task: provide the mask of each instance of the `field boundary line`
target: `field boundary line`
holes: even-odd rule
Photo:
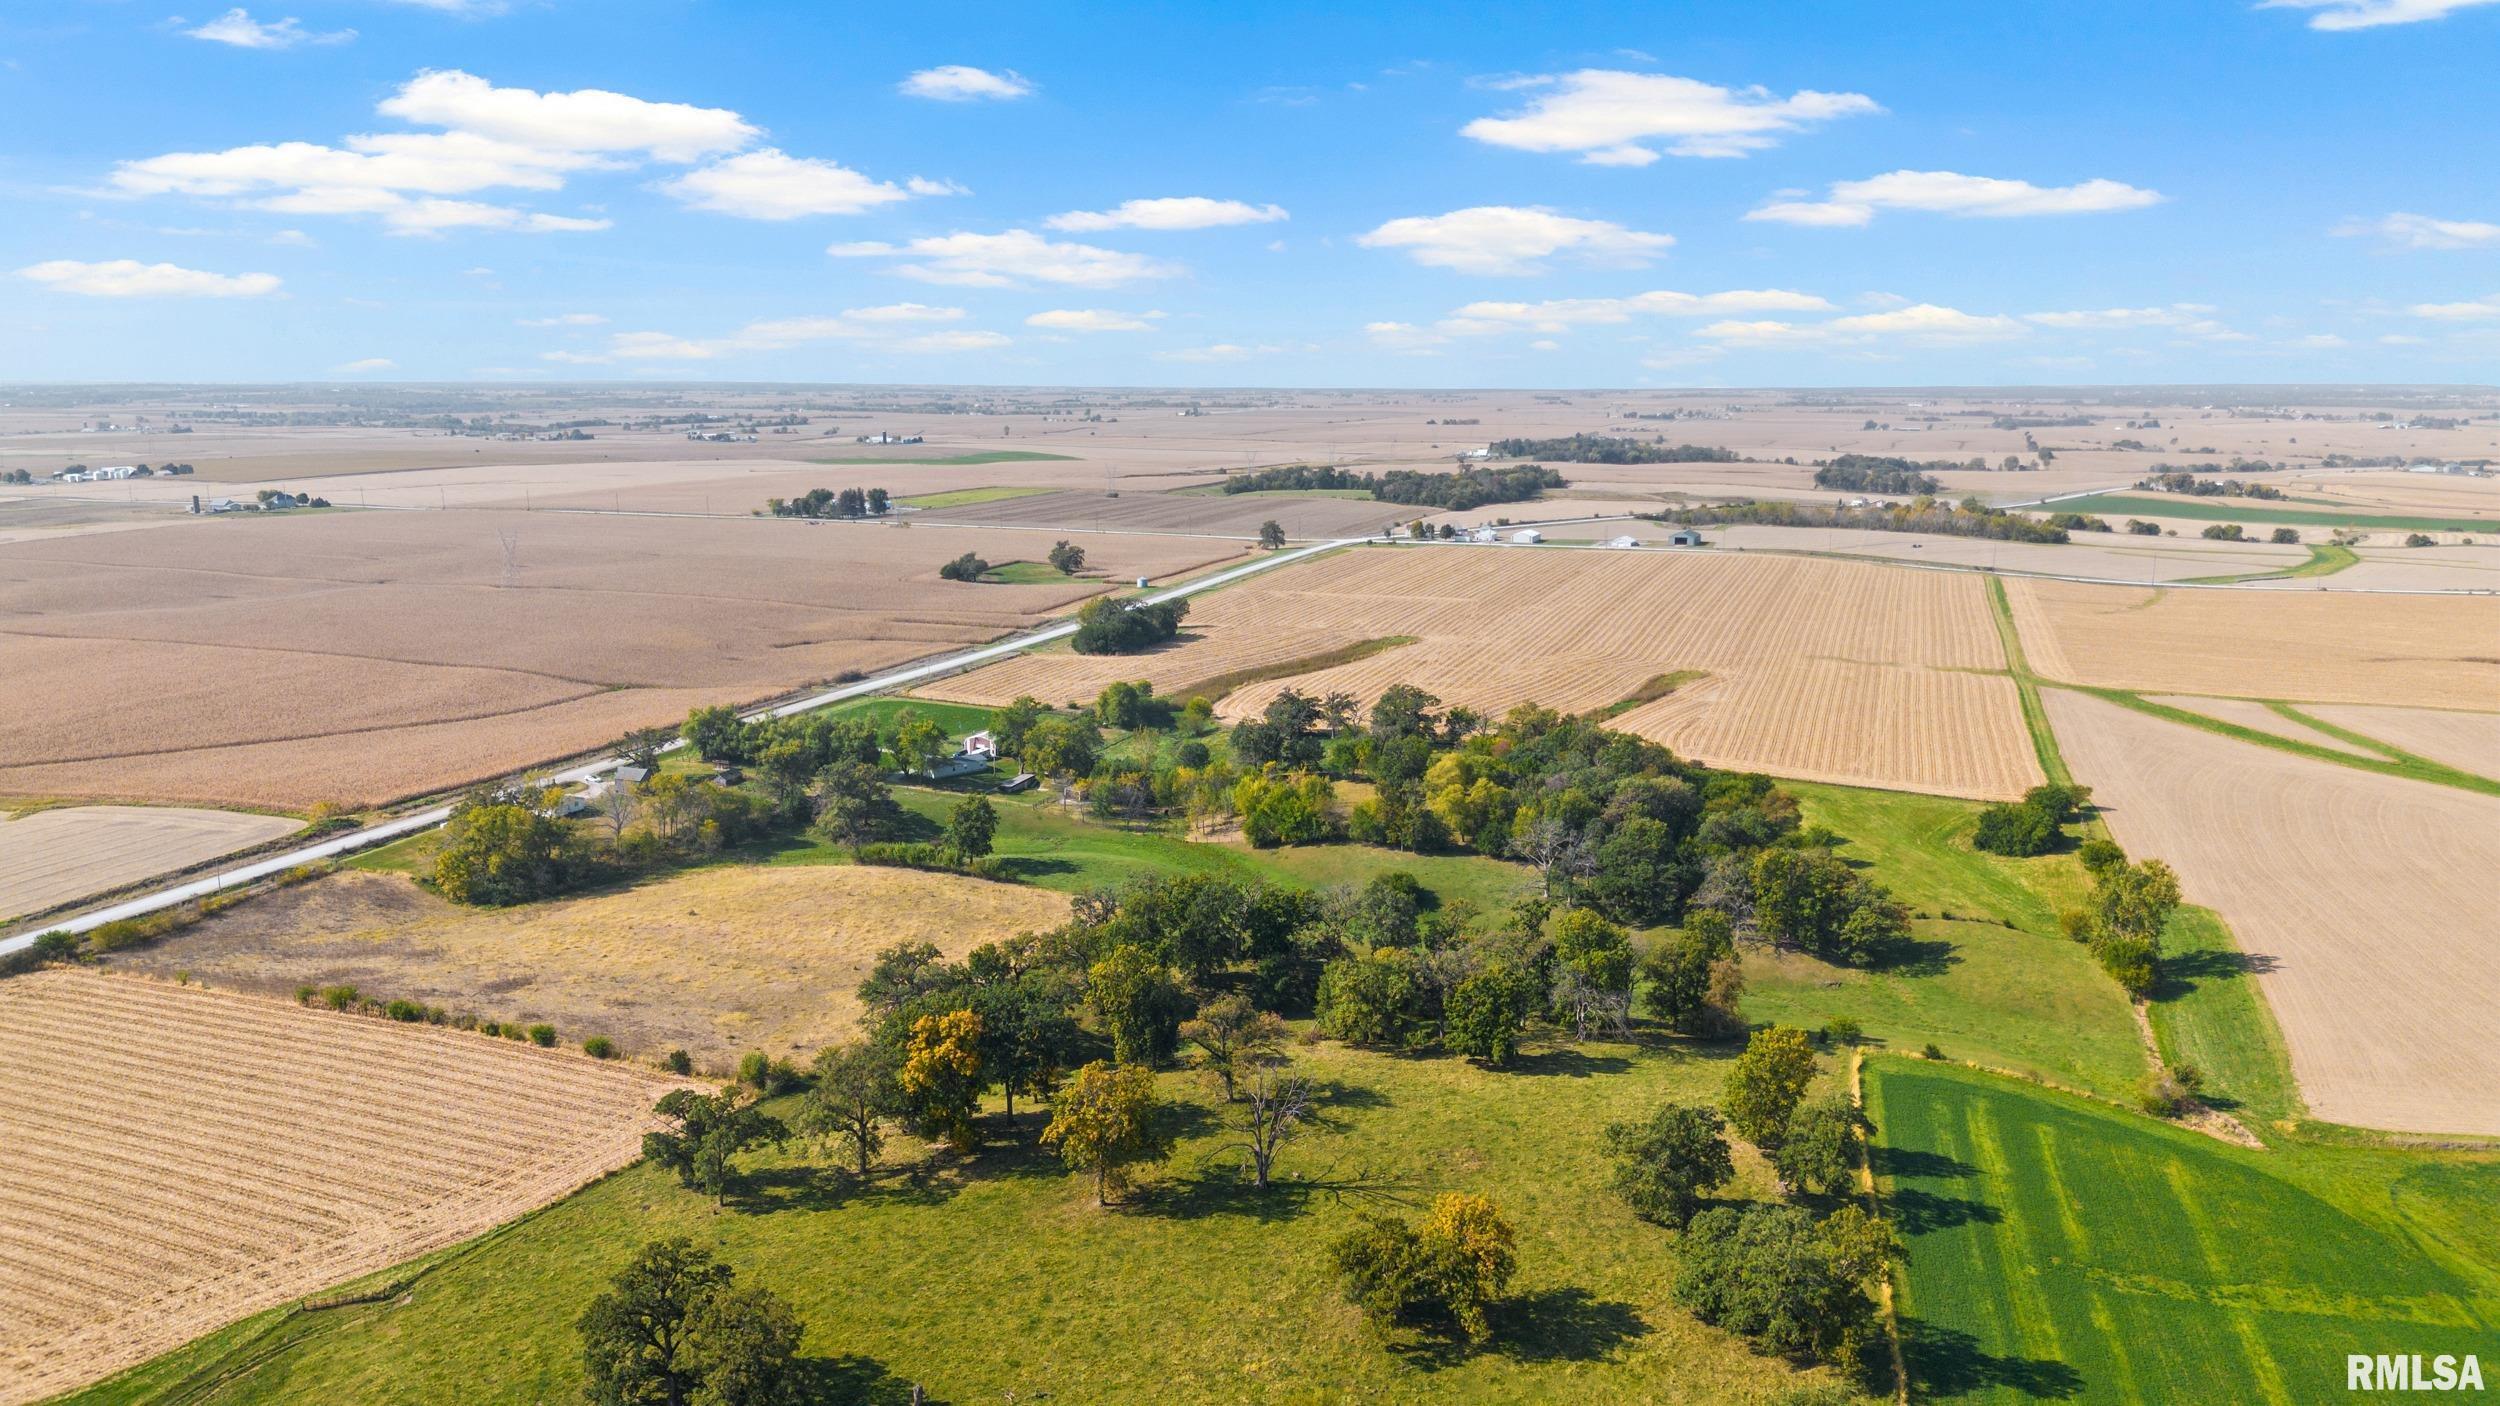
[[[1910,1406],[1909,1383],[1900,1332],[1892,1267],[1888,1261],[1878,1291],[1895,1385],[1894,1398],[1898,1406]],[[1881,1217],[1883,1209],[1881,1195],[1872,1168],[1872,1138],[1861,1138],[1858,1151],[1860,1188],[1870,1214]],[[1866,1112],[1863,1080],[1864,1052],[1862,1047],[1852,1045],[1848,1067],[1849,1091],[1852,1103],[1863,1117]]]
[[[2029,667],[2027,657],[2002,579],[1992,575],[1986,582],[1991,611],[2009,671],[2016,686],[2022,715],[2045,779],[2054,785],[2073,786],[2074,776],[2064,759],[2039,691],[2039,680]]]
[[[2400,754],[2401,758],[2361,755],[2252,728],[2152,701],[2136,691],[2042,678],[2042,684],[2088,695],[2156,718],[2310,759],[2366,772],[2492,796],[2500,796],[2500,780],[2468,772],[2354,734],[2375,752]],[[2309,725],[2309,718],[2294,716],[2293,720]]]

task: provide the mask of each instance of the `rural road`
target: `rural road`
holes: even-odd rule
[[[0,957],[28,948],[43,931],[81,933],[107,923],[158,911],[311,863],[347,855],[438,826],[449,820],[453,808],[447,805],[409,814],[151,892],[0,941]],[[788,716],[908,685],[989,662],[1073,635],[1077,625],[1070,619],[1001,641],[904,666],[745,715],[751,719]],[[1371,539],[1357,537],[1331,540],[1284,551],[1146,596],[1150,604],[1181,599],[1316,555]],[[605,757],[549,775],[552,783],[582,783],[620,759]]]

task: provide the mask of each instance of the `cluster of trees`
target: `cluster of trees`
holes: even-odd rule
[[[1466,468],[1446,473],[1399,469],[1378,475],[1323,465],[1288,465],[1229,476],[1223,486],[1227,494],[1267,491],[1362,490],[1385,502],[1460,511],[1491,504],[1534,500],[1547,490],[1568,486],[1565,477],[1540,465]]]
[[[770,498],[766,499],[766,510],[770,515],[803,518],[840,518],[851,519],[886,515],[890,509],[889,494],[882,488],[830,490],[818,487],[795,499]]]
[[[2051,513],[2046,520],[2051,527],[2072,533],[2076,531],[2113,532],[2112,524],[2099,516],[2068,511]]]
[[[2273,472],[2291,465],[2235,457],[2227,465],[2212,463],[2176,464],[2158,462],[2152,466],[2149,477],[2141,486],[2160,486],[2152,480],[2170,478],[2185,474],[2202,474],[2206,475]],[[2218,452],[2209,448],[2184,450],[2188,453],[2207,453]],[[2195,492],[2195,489],[2175,489],[2182,492]]]
[[[1076,575],[1083,571],[1086,563],[1086,551],[1065,539],[1059,539],[1047,554],[1048,565],[1065,575]]]
[[[1451,1191],[1438,1196],[1418,1223],[1376,1214],[1361,1215],[1358,1225],[1332,1243],[1329,1257],[1343,1279],[1346,1296],[1378,1327],[1408,1322],[1445,1324],[1472,1341],[1490,1336],[1488,1309],[1502,1297],[1516,1271],[1515,1231],[1488,1197]]]
[[[591,1402],[598,1406],[781,1406],[799,1399],[803,1381],[798,1358],[804,1327],[787,1301],[763,1287],[739,1284],[735,1270],[681,1236],[645,1244],[576,1321]]]
[[[655,773],[638,784],[612,782],[601,798],[596,817],[609,830],[604,845],[558,818],[559,791],[529,784],[476,790],[459,801],[446,827],[429,876],[436,891],[455,902],[481,906],[506,906],[554,897],[600,879],[739,844],[769,832],[784,817],[779,806],[762,796],[683,773]]]
[[[1984,504],[1973,495],[1954,505],[1923,496],[1902,504],[1850,508],[1775,501],[1752,501],[1664,511],[1652,516],[1652,520],[1690,526],[1745,524],[1844,528],[1929,533],[2028,542],[2061,543],[2070,540],[2067,528]]]
[[[1711,1193],[1735,1179],[1729,1130],[1756,1146],[1792,1197],[1828,1205],[1844,1195],[1856,1174],[1872,1126],[1853,1102],[1839,1093],[1809,1104],[1804,1098],[1818,1071],[1813,1044],[1803,1031],[1775,1026],[1758,1031],[1732,1067],[1722,1097],[1724,1109],[1667,1102],[1641,1122],[1611,1124],[1604,1132],[1614,1189],[1643,1220],[1683,1231],[1674,1295],[1699,1318],[1748,1338],[1767,1352],[1848,1361],[1877,1328],[1877,1304],[1867,1288],[1901,1252],[1891,1224],[1844,1203],[1819,1216],[1806,1204],[1709,1205]]]
[[[2134,996],[2147,995],[2158,978],[2163,930],[2182,899],[2176,874],[2160,859],[2130,863],[2121,848],[2108,840],[2086,840],[2078,854],[2093,884],[2085,907],[2061,914],[2061,927],[2071,939],[2087,944],[2106,972]]]
[[[1132,654],[1173,640],[1189,610],[1185,599],[1149,603],[1133,599],[1098,597],[1080,606],[1072,649],[1081,654]]]
[[[2267,484],[2247,482],[2237,478],[2216,479],[2199,477],[2194,472],[2182,470],[2157,471],[2138,482],[2140,488],[2193,496],[2227,496],[2266,500],[2281,500],[2287,496],[2279,489]]]
[[[938,567],[941,579],[962,582],[976,582],[991,570],[991,563],[974,552],[968,551]]]
[[[2049,783],[2029,789],[2020,802],[1989,805],[1979,815],[1973,838],[1976,849],[2017,858],[2046,854],[2061,842],[2064,824],[2075,817],[2088,802],[2091,788],[2068,784]]]
[[[1814,479],[1816,486],[1835,490],[1902,495],[1932,495],[1940,491],[1940,482],[1911,461],[1897,457],[1844,454],[1817,467]]]
[[[1660,440],[1644,440],[1623,436],[1582,434],[1561,438],[1513,438],[1494,441],[1489,449],[1496,457],[1604,464],[1642,464],[1696,462],[1739,462],[1741,456],[1729,449],[1688,444],[1669,445]]]

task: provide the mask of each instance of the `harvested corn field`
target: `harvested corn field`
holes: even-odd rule
[[[2490,876],[2500,872],[2500,800],[2293,755],[2162,720],[2072,690],[2047,690],[2047,709],[2077,780],[2091,787],[2114,836],[2135,856],[2163,858],[2178,870],[2187,900],[2213,908],[2229,921],[2282,1028],[2302,1090],[2315,1117],[2368,1127],[2500,1135],[2500,1046],[2489,1037],[2489,1013],[2500,1000],[2500,966],[2491,961]]]
[[[2447,711],[2404,707],[2334,705],[2309,709],[2320,720],[2461,770],[2500,780],[2500,713]]]
[[[1075,528],[1232,536],[1254,541],[1263,522],[1275,520],[1291,539],[1320,539],[1370,535],[1390,525],[1412,520],[1421,510],[1362,499],[1341,497],[1150,493],[1051,492],[928,511],[924,516],[932,522],[1017,526],[1056,530]]]
[[[2015,579],[2005,587],[2031,666],[2046,678],[2147,691],[2359,703],[2400,699],[2432,707],[2489,708],[2500,695],[2500,599],[2231,590],[2168,590]]]
[[[994,705],[1028,692],[1053,703],[1090,697],[1109,681],[1146,677],[1168,696],[1235,670],[1319,656],[1352,640],[1407,634],[1418,641],[1339,666],[1246,686],[1222,699],[1224,716],[1253,713],[1282,687],[1371,697],[1393,682],[1414,682],[1448,702],[1495,714],[1523,701],[1574,712],[1607,707],[1658,674],[1698,669],[1711,677],[1612,721],[1712,764],[1827,780],[1990,798],[2014,795],[2040,778],[1978,577],[1815,559],[1435,546],[1354,550],[1253,580],[1197,600],[1181,643],[1151,654],[1116,658],[1045,652],[1002,662],[932,687],[939,695]]]
[[[162,873],[167,873],[291,833],[300,823],[287,817],[223,811],[130,807],[65,807],[0,818],[0,921],[53,907]]]
[[[0,1037],[11,1051],[11,1076],[0,1088],[0,1403],[35,1401],[90,1381],[242,1317],[471,1237],[561,1196],[635,1158],[652,1104],[670,1083],[638,1071],[455,1031],[397,1024],[187,987],[57,968],[0,981]]]
[[[896,943],[928,941],[954,960],[976,946],[1065,922],[1069,900],[1047,890],[919,871],[855,866],[729,867],[700,869],[616,891],[515,909],[467,909],[444,901],[397,874],[346,871],[284,890],[112,959],[116,967],[163,976],[186,971],[214,985],[282,995],[304,985],[351,984],[375,998],[410,999],[492,1020],[553,1023],[569,1042],[596,1033],[612,1038],[629,1054],[656,1056],[683,1047],[705,1068],[727,1069],[753,1048],[804,1063],[819,1047],[854,1036],[860,1008],[854,994],[877,952]]]
[[[233,519],[0,548],[0,675],[13,679],[12,708],[0,721],[0,793],[219,802],[299,808],[323,801],[362,805],[455,786],[598,745],[635,726],[677,721],[694,704],[752,701],[854,671],[872,670],[1030,627],[1119,579],[1167,577],[1233,557],[1238,545],[1214,540],[1074,534],[1105,579],[1018,585],[942,581],[937,567],[966,550],[999,561],[1045,557],[1057,535],[1038,532],[456,510]]]

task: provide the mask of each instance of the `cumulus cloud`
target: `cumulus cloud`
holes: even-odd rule
[[[2415,316],[2434,320],[2451,321],[2474,321],[2500,319],[2500,292],[2477,299],[2443,303],[2415,303],[2406,310]]]
[[[582,312],[560,314],[544,317],[517,320],[516,325],[536,328],[551,327],[604,325],[608,319],[599,314]]]
[[[842,342],[870,350],[930,353],[986,349],[1009,345],[1012,339],[998,332],[944,327],[965,318],[965,309],[907,303],[844,310],[838,314],[801,316],[753,321],[726,337],[692,338],[660,331],[613,332],[605,349],[594,351],[559,350],[540,354],[542,360],[567,364],[712,360],[744,353],[778,351],[821,342]]]
[[[1237,361],[1274,352],[1277,348],[1266,346],[1252,346],[1226,342],[1219,342],[1196,347],[1183,348],[1157,353],[1158,359],[1175,362],[1192,363],[1216,363]]]
[[[1833,183],[1825,201],[1778,199],[1749,212],[1744,219],[1826,227],[1863,226],[1881,209],[1913,210],[1967,217],[1998,218],[2095,213],[2141,208],[2161,201],[2160,193],[2102,178],[2062,187],[2041,187],[2026,181],[1971,176],[1953,172],[1899,170],[1867,179]]]
[[[1058,309],[1037,312],[1024,319],[1028,326],[1047,330],[1091,333],[1148,331],[1153,329],[1153,322],[1166,316],[1158,310],[1137,314],[1095,309]]]
[[[184,268],[168,263],[146,264],[126,259],[105,261],[50,260],[18,269],[19,276],[57,291],[97,297],[254,297],[276,292],[282,286],[279,276],[261,272],[227,275]]]
[[[377,106],[382,114],[444,130],[349,135],[335,145],[293,140],[122,161],[109,179],[114,190],[133,196],[178,195],[235,201],[287,213],[369,216],[400,234],[430,234],[462,228],[540,233],[606,229],[610,221],[543,214],[452,198],[497,189],[554,191],[576,173],[630,169],[646,161],[701,166],[661,186],[688,206],[764,220],[859,211],[921,193],[957,190],[948,183],[916,179],[908,190],[824,161],[764,148],[733,156],[761,134],[735,111],[639,98],[599,89],[546,93],[505,87],[457,70],[420,72]]]
[[[791,156],[776,148],[765,148],[713,162],[661,185],[663,191],[692,208],[760,220],[786,220],[817,215],[850,214],[909,198],[909,192],[893,184],[872,179],[831,161]]]
[[[350,42],[357,36],[353,29],[324,32],[306,31],[296,17],[285,17],[273,22],[255,21],[243,7],[228,9],[222,16],[183,32],[194,38],[245,49],[282,50],[308,43],[326,45]]]
[[[1633,230],[1614,222],[1567,217],[1542,207],[1479,206],[1436,215],[1392,219],[1357,239],[1365,247],[1403,250],[1419,264],[1477,274],[1526,275],[1543,271],[1542,259],[1562,253],[1592,264],[1621,267],[1641,267],[1674,243],[1672,236]]]
[[[997,234],[957,233],[916,239],[900,245],[876,241],[833,244],[826,252],[837,257],[884,257],[910,260],[893,265],[893,272],[928,283],[1001,288],[1023,282],[1052,283],[1078,287],[1104,288],[1177,275],[1178,266],[1141,255],[1074,242],[1052,241],[1025,229],[1011,229]]]
[[[1944,344],[2008,339],[2021,336],[2026,330],[2019,320],[2000,315],[1979,315],[1923,302],[1887,311],[1854,315],[1816,323],[1795,323],[1772,320],[1728,320],[1704,326],[1697,335],[1728,345],[1757,346],[1810,345],[1858,345],[1894,339],[1926,344]]]
[[[2257,8],[2287,8],[2314,11],[2309,21],[2310,28],[2331,31],[2351,30],[2442,19],[2456,11],[2491,3],[2495,0],[2260,0]]]
[[[2398,211],[2374,220],[2351,220],[2333,229],[2335,234],[2348,237],[2378,236],[2394,247],[2422,250],[2452,250],[2500,246],[2500,223],[2439,218]]]
[[[1043,222],[1050,229],[1072,232],[1094,232],[1122,228],[1171,231],[1274,222],[1289,218],[1284,208],[1271,204],[1260,206],[1237,200],[1192,196],[1128,200],[1108,211],[1073,211],[1050,217]]]
[[[1024,97],[1035,91],[1035,85],[1013,71],[995,72],[967,65],[944,65],[913,72],[898,87],[904,95],[943,101],[1009,100]]]
[[[1517,330],[1556,333],[1578,326],[1623,324],[1637,317],[1717,317],[1750,312],[1829,312],[1836,306],[1820,296],[1788,290],[1731,290],[1699,295],[1677,291],[1657,290],[1624,297],[1546,300],[1541,302],[1479,301],[1457,308],[1438,327],[1453,334]]]
[[[2197,303],[2175,303],[2170,305],[2024,313],[2023,320],[2036,325],[2064,330],[2090,331],[2164,329],[2209,340],[2246,340],[2246,334],[2236,332],[2213,318],[2214,306]]]
[[[1863,94],[1800,91],[1783,98],[1761,87],[1731,89],[1687,78],[1613,70],[1585,69],[1566,74],[1529,76],[1506,81],[1502,86],[1536,93],[1522,111],[1467,122],[1461,134],[1481,142],[1532,152],[1577,153],[1583,163],[1642,167],[1659,159],[1661,141],[1667,154],[1691,157],[1740,157],[1775,145],[1780,137],[1828,120],[1883,110]]]

